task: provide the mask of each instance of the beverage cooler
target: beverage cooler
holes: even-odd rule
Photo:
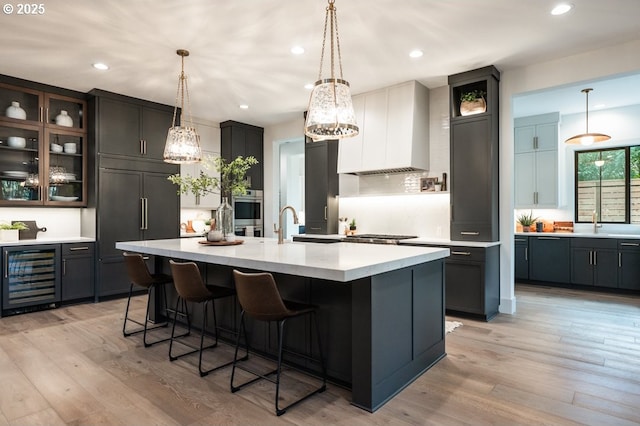
[[[61,295],[60,258],[59,245],[30,245],[15,247],[2,247],[2,314],[18,313],[33,310],[42,307],[49,307],[59,302]]]

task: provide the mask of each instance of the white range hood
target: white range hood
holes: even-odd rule
[[[354,96],[353,103],[360,131],[357,136],[339,140],[338,173],[362,175],[419,171],[429,170],[429,90],[416,80]]]

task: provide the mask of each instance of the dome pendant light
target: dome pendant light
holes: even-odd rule
[[[583,134],[579,134],[572,137],[566,140],[565,143],[569,144],[573,144],[590,145],[597,142],[603,142],[612,138],[608,135],[599,133],[589,133],[588,96],[589,92],[593,90],[592,88],[586,88],[580,92],[585,93],[586,97],[586,132]]]
[[[328,0],[328,5],[326,9],[319,75],[310,97],[305,126],[305,134],[315,141],[330,139],[340,139],[355,136],[359,131],[356,121],[350,91],[349,83],[343,79],[340,46],[338,32],[336,9],[334,5],[335,0]],[[330,58],[331,74],[330,78],[322,79],[322,74],[325,46],[327,35],[327,26],[328,22],[330,27]],[[335,53],[334,44],[337,49],[338,61],[340,74],[339,78],[335,78]]]
[[[172,124],[172,126],[168,131],[163,158],[165,162],[177,164],[182,164],[195,163],[201,161],[202,154],[199,142],[200,138],[193,124],[191,113],[188,89],[187,78],[184,72],[184,57],[189,56],[189,51],[181,49],[176,52],[182,59],[182,70],[179,78]],[[184,102],[185,92],[187,97],[188,117],[188,122],[185,124],[184,115]],[[178,106],[178,98],[180,98],[180,105],[181,111],[180,122],[181,126],[176,126],[176,118]]]

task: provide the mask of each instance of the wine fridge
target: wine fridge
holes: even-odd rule
[[[2,252],[2,314],[9,314],[18,313],[45,307],[51,307],[60,301],[61,287],[60,282],[60,260],[59,245],[27,245],[29,246],[10,247],[4,246]]]

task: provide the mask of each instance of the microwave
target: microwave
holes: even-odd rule
[[[236,235],[245,235],[246,227],[253,227],[254,233],[252,236],[263,236],[263,215],[264,211],[263,206],[263,190],[247,190],[246,195],[239,195],[232,198],[234,214],[235,232]]]

